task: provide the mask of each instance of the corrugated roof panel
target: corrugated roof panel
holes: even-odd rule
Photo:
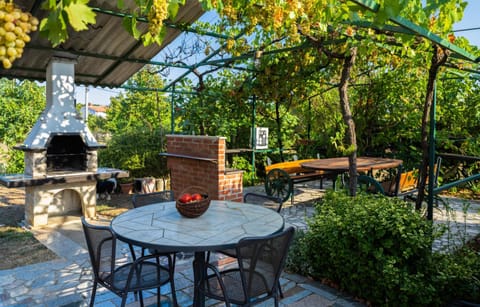
[[[136,59],[149,61],[182,32],[169,28],[162,47],[155,44],[146,47],[140,42],[131,37],[122,26],[122,18],[108,14],[97,12],[97,23],[85,31],[70,33],[68,41],[53,49],[51,43],[44,38],[40,37],[38,32],[32,34],[32,40],[25,48],[23,57],[14,61],[12,69],[6,70],[0,67],[0,77],[45,80],[47,64],[53,55],[67,55],[77,58],[78,63],[75,68],[76,83],[97,85],[111,87],[118,87],[145,65],[141,63],[135,63]],[[187,0],[185,5],[180,8],[176,22],[191,23],[198,19],[203,13],[201,6],[196,0]],[[40,19],[46,15],[45,11],[38,9],[42,0],[31,1],[25,0],[17,0],[16,4],[29,11]],[[116,1],[108,0],[91,0],[88,5],[105,10],[117,11]],[[125,0],[126,5],[130,8],[134,6],[134,0]],[[148,26],[144,23],[139,23],[139,27],[146,32]]]

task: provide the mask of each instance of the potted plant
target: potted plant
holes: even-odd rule
[[[132,194],[133,192],[133,182],[132,178],[128,177],[126,178],[119,178],[119,183],[122,195],[123,194]]]

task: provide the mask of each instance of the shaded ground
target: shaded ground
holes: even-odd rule
[[[18,224],[24,217],[24,200],[25,194],[23,189],[8,189],[0,186],[0,227],[9,226],[18,226]]]
[[[24,189],[10,189],[0,186],[0,254],[2,255],[0,263],[0,270],[8,269],[30,264],[47,261],[57,258],[56,254],[51,251],[34,238],[31,232],[21,226],[24,219],[24,208],[25,196]],[[99,207],[99,213],[107,218],[118,214],[126,210],[131,207],[131,195],[117,194],[119,195],[113,195],[111,201],[101,200],[98,201]]]
[[[0,263],[0,270],[13,268],[19,266],[41,262],[48,260],[56,259],[57,256],[34,238],[31,232],[19,226],[20,222],[24,219],[24,189],[7,189],[0,186],[0,253],[2,256]]]

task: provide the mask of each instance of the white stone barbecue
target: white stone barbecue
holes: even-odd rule
[[[104,146],[97,143],[94,137],[83,120],[77,113],[75,107],[75,59],[67,58],[53,57],[47,66],[46,85],[46,107],[24,142],[15,148],[25,152],[25,173],[0,177],[0,183],[8,187],[25,187],[26,196],[25,203],[25,220],[31,226],[47,225],[49,216],[63,215],[80,212],[87,217],[93,218],[96,213],[96,180],[112,177],[126,177],[129,173],[115,169],[98,168],[97,155],[97,150]]]

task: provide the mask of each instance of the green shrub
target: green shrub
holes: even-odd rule
[[[99,151],[99,166],[112,167],[130,171],[130,176],[135,178],[149,177],[153,176],[159,178],[164,177],[168,175],[168,171],[166,167],[166,159],[158,154],[164,151],[165,135],[161,129],[152,131],[136,130],[114,135],[109,141],[106,148]]]
[[[396,198],[379,197],[374,195],[359,194],[355,197],[329,191],[321,203],[317,203],[315,216],[309,222],[309,229],[305,232],[297,232],[287,259],[287,270],[312,277],[318,280],[326,279],[337,284],[346,292],[366,300],[375,306],[442,306],[459,299],[480,303],[480,255],[478,244],[464,247],[452,253],[432,252],[432,243],[444,227],[435,227],[412,209],[410,205]]]
[[[480,252],[466,246],[450,254],[445,254],[435,253],[434,263],[436,270],[432,282],[435,286],[440,300],[446,303],[455,300],[464,300],[477,303],[480,303]]]
[[[294,272],[303,275],[309,275],[309,260],[306,255],[307,249],[305,244],[305,240],[306,232],[300,229],[297,229],[294,235],[294,238],[290,247],[286,261],[286,270],[290,272]]]
[[[306,254],[310,262],[310,273],[315,279],[327,278],[338,283],[340,287],[352,294],[367,299],[375,305],[424,305],[434,303],[435,291],[430,279],[433,273],[432,256],[431,248],[434,238],[434,229],[431,223],[425,220],[407,204],[400,200],[363,194],[353,197],[340,193],[329,192],[325,197],[321,204],[317,205],[317,215],[309,224],[310,230],[305,237],[305,243],[308,248]]]
[[[252,166],[250,161],[246,158],[241,156],[233,156],[232,168],[244,171],[243,176],[243,186],[252,186],[258,183],[259,181],[255,173],[256,172],[252,170]]]

